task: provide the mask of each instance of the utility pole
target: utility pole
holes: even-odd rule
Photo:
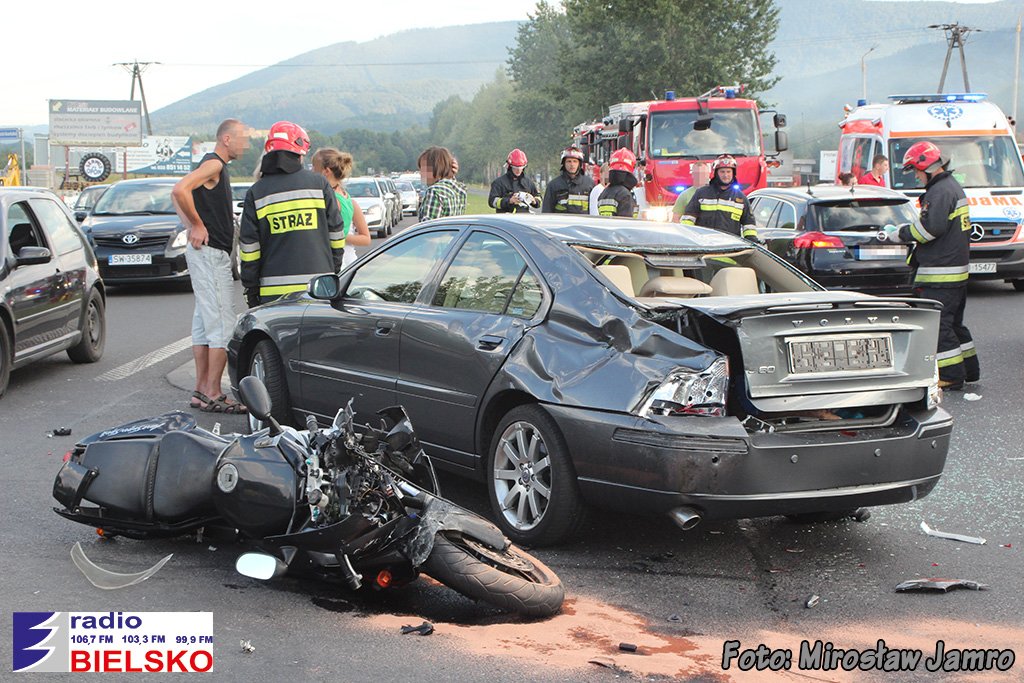
[[[943,93],[944,83],[953,49],[958,47],[960,56],[965,91],[970,92],[964,47],[966,37],[970,32],[982,30],[959,25],[959,23],[943,24],[929,25],[928,28],[937,29],[945,31],[948,46],[938,90],[939,94]]]
[[[1022,19],[1024,19],[1024,14],[1021,14],[1018,18],[1016,26],[1015,55],[1015,72],[1013,90],[1012,116],[1015,128],[1017,127],[1018,103],[1018,90],[1020,78],[1021,31],[1022,27]]]
[[[868,54],[874,51],[879,46],[875,45],[862,55],[861,60],[862,82],[862,99],[867,103],[867,85],[866,64],[865,60]]]
[[[147,135],[152,135],[152,130],[149,112],[145,94],[143,89],[142,74],[148,67],[154,64],[161,64],[158,62],[140,62],[136,61],[129,63],[130,62],[115,63],[114,66],[121,66],[132,74],[131,92],[130,99],[134,101],[136,81],[138,83],[144,116],[146,121]]]

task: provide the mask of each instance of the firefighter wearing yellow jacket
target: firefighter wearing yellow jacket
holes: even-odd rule
[[[712,177],[708,184],[700,188],[693,194],[684,211],[681,222],[685,225],[695,225],[716,229],[749,239],[757,240],[757,232],[749,201],[736,182],[737,163],[732,156],[723,154],[716,158],[712,165]]]
[[[304,129],[292,122],[282,121],[274,124],[269,132],[260,169],[261,178],[248,190],[244,201],[239,238],[239,253],[241,264],[241,278],[248,304],[252,307],[290,293],[305,290],[311,278],[321,274],[337,272],[341,267],[345,243],[343,222],[333,191],[324,176],[303,168],[303,158],[310,148],[310,141]]]

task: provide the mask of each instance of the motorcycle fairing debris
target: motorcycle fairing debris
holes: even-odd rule
[[[954,588],[964,588],[972,590],[987,590],[989,586],[974,581],[959,579],[929,578],[927,579],[917,579],[905,581],[897,585],[895,590],[899,592],[909,591],[930,590],[940,591],[944,593]]]
[[[986,544],[986,538],[969,536],[965,535],[940,531],[932,529],[926,522],[922,521],[920,525],[921,530],[926,534],[930,536],[951,540],[964,542],[981,545]]]
[[[105,590],[112,590],[124,588],[143,582],[155,574],[173,557],[173,553],[164,557],[152,567],[144,571],[136,573],[120,573],[111,571],[98,566],[87,557],[79,542],[76,542],[71,551],[71,558],[74,563],[88,580],[96,587]]]

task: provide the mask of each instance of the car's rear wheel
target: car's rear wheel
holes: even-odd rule
[[[272,341],[266,338],[257,343],[250,361],[248,374],[261,380],[266,387],[272,403],[272,416],[281,424],[290,424],[290,403],[283,364],[278,350]],[[248,416],[249,427],[253,433],[267,426],[250,412]]]
[[[12,352],[13,346],[6,326],[4,322],[0,319],[0,398],[4,395],[8,386],[12,362]]]
[[[1024,279],[1015,279],[1010,281],[1014,289],[1019,292],[1024,292]]]
[[[105,309],[102,297],[96,289],[90,293],[89,300],[84,315],[82,325],[82,336],[78,344],[68,349],[67,354],[74,363],[92,363],[98,361],[102,356],[105,345]]]
[[[553,418],[538,405],[524,405],[513,409],[501,420],[494,434],[488,456],[487,468],[491,506],[499,526],[508,537],[518,544],[530,546],[551,545],[568,539],[577,533],[584,523],[587,512],[580,493],[565,440]]]

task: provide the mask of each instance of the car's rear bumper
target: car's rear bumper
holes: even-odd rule
[[[643,513],[664,513],[681,506],[696,508],[705,518],[736,518],[829,511],[910,501],[928,495],[942,474],[952,429],[952,418],[942,410],[901,411],[895,426],[842,432],[776,433],[748,433],[735,418],[680,417],[651,420],[568,407],[545,405],[561,427],[570,449],[581,491],[590,504]]]

